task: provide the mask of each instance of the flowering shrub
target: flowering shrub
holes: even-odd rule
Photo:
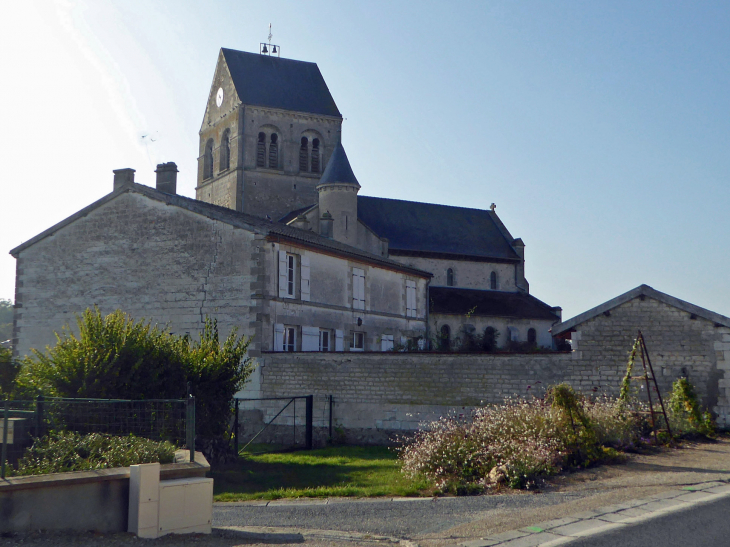
[[[399,448],[404,472],[410,476],[422,474],[434,480],[441,491],[458,494],[474,492],[504,484],[513,488],[530,488],[539,477],[556,473],[566,466],[588,465],[616,452],[604,447],[627,447],[638,442],[643,426],[641,417],[624,402],[606,398],[592,401],[576,395],[570,386],[562,385],[550,387],[544,399],[507,399],[503,404],[486,406],[475,410],[470,419],[450,417],[434,421]]]
[[[668,403],[669,420],[673,433],[680,435],[699,435],[707,437],[713,437],[715,433],[715,426],[710,413],[701,409],[694,387],[687,378],[680,378],[673,383]]]

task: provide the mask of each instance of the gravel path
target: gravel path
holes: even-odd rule
[[[222,503],[214,505],[213,526],[256,526],[289,527],[303,529],[337,530],[406,538],[435,533],[466,523],[487,518],[493,512],[518,512],[529,509],[559,504],[578,499],[585,494],[567,493],[554,493],[532,494],[527,493],[453,498],[407,498],[388,500],[340,500],[271,502],[267,505],[252,503]]]

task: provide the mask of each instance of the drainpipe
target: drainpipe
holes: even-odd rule
[[[430,351],[430,331],[429,322],[430,300],[430,286],[431,278],[428,278],[426,284],[426,302],[425,306],[426,328],[426,332],[425,349]]]

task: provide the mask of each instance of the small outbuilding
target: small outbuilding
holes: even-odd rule
[[[730,423],[730,318],[658,291],[647,285],[642,285],[551,328],[553,337],[559,340],[570,340],[574,359],[590,366],[590,373],[609,391],[616,391],[626,370],[616,364],[627,363],[629,353],[640,329],[644,336],[660,389],[665,394],[669,392],[673,381],[686,376],[694,385],[704,404],[715,413],[719,424],[726,426]]]

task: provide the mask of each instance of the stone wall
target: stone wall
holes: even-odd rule
[[[105,314],[120,308],[136,319],[142,318],[168,326],[170,332],[196,334],[206,314],[216,318],[223,335],[236,325],[245,333],[254,334],[248,324],[256,317],[251,315],[251,272],[250,249],[254,234],[133,193],[125,193],[22,251],[17,258],[17,277],[14,351],[17,356],[27,355],[32,347],[40,350],[55,342],[54,332],[60,332],[65,323],[75,327],[75,315],[96,305]],[[257,349],[257,339],[251,349]]]
[[[672,382],[682,376],[687,376],[696,387],[704,405],[716,412],[721,423],[727,424],[728,400],[724,372],[730,364],[726,350],[730,350],[730,328],[718,325],[711,321],[649,297],[638,297],[578,325],[572,335],[573,357],[574,363],[591,363],[600,375],[602,389],[615,392],[625,372],[625,364],[638,331],[642,331],[661,391],[666,394],[670,391]],[[637,375],[642,373],[641,359],[637,359],[635,370]]]

